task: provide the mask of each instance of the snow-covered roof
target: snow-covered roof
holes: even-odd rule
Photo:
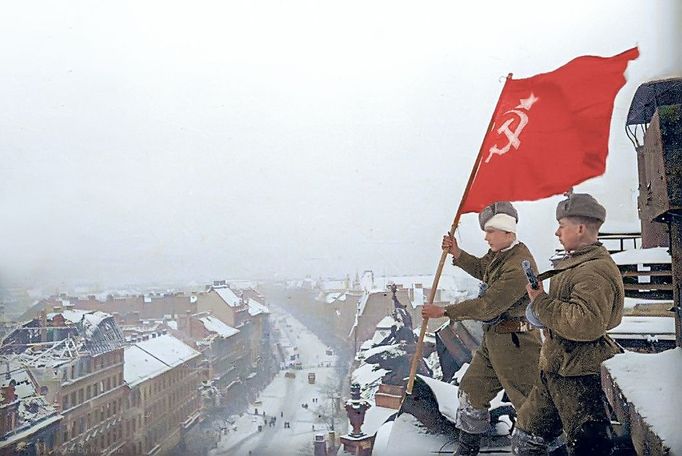
[[[132,345],[124,348],[124,380],[131,388],[146,380],[154,377],[172,368],[156,358],[151,354],[143,350],[136,345]]]
[[[2,369],[0,380],[0,385],[7,388],[13,380],[15,384],[15,392],[18,402],[16,426],[12,431],[0,436],[0,449],[4,448],[24,439],[30,435],[62,418],[52,404],[48,403],[45,398],[37,393],[35,384],[25,367],[11,357],[1,357],[0,362]]]
[[[200,353],[180,340],[170,335],[163,335],[158,337],[142,341],[125,348],[124,355],[124,379],[130,386],[134,386],[150,378],[158,375],[200,355]]]
[[[679,393],[679,380],[682,376],[682,348],[680,347],[655,354],[647,354],[628,352],[618,355],[604,362],[604,367],[608,370],[629,403],[631,402],[641,417],[645,417],[647,423],[672,451],[671,455],[682,455],[682,434],[680,430],[679,416],[682,409],[682,397]]]
[[[219,319],[215,317],[208,315],[209,316],[200,317],[199,319],[208,331],[214,332],[223,337],[229,337],[239,333],[239,330],[228,325]]]
[[[213,289],[226,304],[231,307],[235,307],[239,306],[241,301],[239,297],[228,287],[214,287]]]
[[[33,383],[25,367],[11,357],[5,357],[3,356],[1,360],[0,371],[0,387],[8,387],[11,381],[15,381],[15,394],[21,399],[35,395],[36,391]]]
[[[641,249],[632,249],[612,254],[612,257],[617,265],[653,264],[667,264],[671,263],[671,257],[667,247],[655,247],[657,248]]]
[[[398,323],[391,315],[384,317],[376,326],[377,329],[389,329],[394,325]]]
[[[248,311],[251,316],[255,316],[261,314],[269,314],[270,312],[268,308],[262,304],[255,300],[249,297],[248,302]]]
[[[365,359],[370,357],[373,355],[384,352],[389,352],[405,354],[405,349],[400,348],[400,344],[394,344],[392,345],[384,345],[371,348],[363,352]]]
[[[359,383],[363,389],[368,386],[374,385],[379,383],[384,375],[391,371],[378,367],[378,365],[364,363],[358,368],[353,371],[351,377],[351,383]]]

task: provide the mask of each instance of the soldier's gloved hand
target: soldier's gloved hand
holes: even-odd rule
[[[442,249],[447,251],[456,258],[460,257],[461,250],[458,246],[456,239],[448,233],[448,234],[444,235],[442,243]]]

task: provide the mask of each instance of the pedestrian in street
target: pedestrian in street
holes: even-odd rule
[[[515,408],[519,409],[531,390],[537,373],[541,339],[540,332],[529,325],[524,316],[526,307],[529,301],[525,288],[527,280],[521,264],[525,259],[537,270],[534,259],[528,248],[516,238],[518,215],[516,209],[508,202],[497,202],[485,208],[479,215],[479,224],[491,249],[480,259],[462,250],[454,237],[448,234],[443,239],[441,247],[453,256],[453,265],[459,267],[472,276],[482,281],[479,297],[443,307],[431,304],[423,305],[422,316],[428,318],[450,317],[451,321],[476,320],[483,322],[483,338],[466,372],[461,380],[458,393],[459,404],[456,412],[455,425],[458,431],[458,444],[454,455],[478,455],[482,436],[490,427],[490,403],[503,388]]]
[[[512,452],[517,456],[546,455],[548,444],[563,431],[574,456],[609,455],[613,445],[611,437],[612,431],[600,378],[600,364],[623,350],[605,332],[621,323],[624,304],[624,289],[620,271],[606,249],[598,240],[599,230],[606,217],[606,209],[589,194],[573,194],[557,205],[556,216],[559,226],[555,233],[567,253],[566,257],[557,263],[554,270],[540,275],[540,279],[551,277],[549,293],[545,292],[541,282],[538,290],[528,287],[527,291],[531,301],[527,313],[530,322],[543,327],[546,336],[540,356],[540,371],[533,389],[518,414],[517,426],[512,437]]]

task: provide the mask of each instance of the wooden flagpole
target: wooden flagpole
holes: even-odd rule
[[[508,82],[512,77],[512,73],[509,73],[506,79],[494,110],[484,137],[477,157],[471,172],[453,222],[449,231],[449,236],[454,236],[456,230],[460,219],[462,207],[467,198],[469,192],[477,172],[484,152],[483,149],[486,138],[492,127],[499,108],[500,102],[506,86]],[[423,343],[428,323],[429,318],[423,318],[419,337],[411,364],[410,372],[406,390],[406,395],[411,395],[413,389],[416,373],[423,349]],[[448,254],[448,250],[443,250],[440,259],[429,294],[427,303],[432,305],[434,300],[436,291],[445,262]]]

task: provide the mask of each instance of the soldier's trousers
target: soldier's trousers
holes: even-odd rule
[[[458,429],[471,434],[481,434],[489,428],[489,411],[490,403],[503,388],[514,406],[518,411],[532,389],[538,374],[538,366],[541,343],[540,333],[536,330],[530,332],[497,334],[492,327],[485,330],[484,337],[460,383],[459,390],[459,404],[455,424]]]
[[[569,447],[584,447],[587,440],[599,441],[600,446],[610,442],[610,421],[607,414],[606,401],[602,388],[599,375],[564,377],[554,373],[540,372],[536,383],[523,406],[518,411],[517,428],[527,433],[540,437],[549,442],[564,430]]]

